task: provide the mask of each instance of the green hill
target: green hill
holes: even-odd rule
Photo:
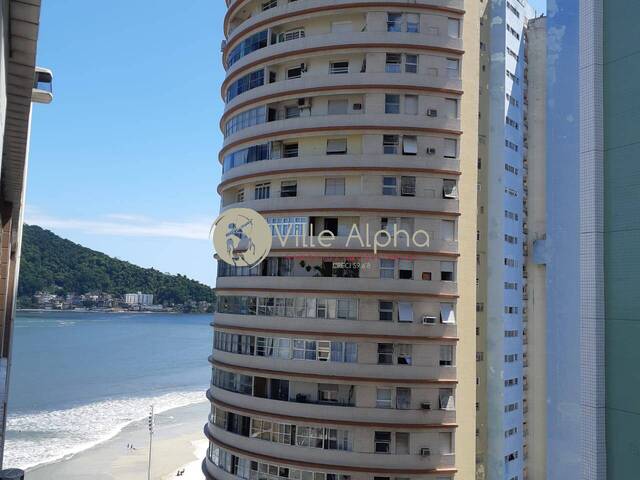
[[[214,301],[213,288],[181,275],[166,274],[154,269],[143,268],[82,246],[60,237],[49,231],[35,225],[24,225],[18,293],[19,303],[28,303],[35,292],[42,291],[62,295],[71,293],[82,294],[93,292],[109,293],[115,295],[135,292],[154,293],[154,303],[173,304],[182,304],[189,301]]]

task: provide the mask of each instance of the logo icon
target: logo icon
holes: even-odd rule
[[[219,259],[232,266],[245,267],[252,267],[260,263],[268,254],[271,248],[272,240],[271,230],[264,217],[254,210],[246,208],[232,208],[220,214],[212,226],[214,248]]]

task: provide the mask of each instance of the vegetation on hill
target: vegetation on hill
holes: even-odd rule
[[[121,296],[126,293],[142,292],[154,294],[154,302],[165,304],[183,304],[190,301],[214,301],[213,288],[181,275],[166,274],[154,269],[143,268],[82,246],[60,237],[49,231],[37,226],[24,224],[18,295],[20,299],[30,298],[37,292],[41,291],[59,295],[98,292]]]

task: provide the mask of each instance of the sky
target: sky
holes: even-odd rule
[[[48,228],[57,234],[88,247],[145,267],[154,267],[166,272],[181,273],[211,285],[215,283],[215,267],[207,232],[219,209],[219,198],[216,192],[221,170],[216,157],[223,139],[217,123],[223,107],[219,92],[224,73],[220,64],[221,26],[225,8],[222,0],[191,0],[180,2],[164,0],[111,0],[107,2],[89,2],[85,0],[43,1],[37,63],[54,71],[54,102],[48,105],[34,105],[25,221]]]
[[[186,275],[210,285],[215,285],[215,264],[208,232],[220,206],[216,190],[221,171],[216,157],[223,139],[217,123],[223,109],[219,87],[225,75],[219,59],[225,3],[221,0],[112,0],[105,2],[78,0],[43,1],[37,63],[54,71],[54,101],[49,105],[34,105],[25,222],[47,228],[67,239],[138,265]],[[533,6],[540,9],[546,0],[533,0]]]

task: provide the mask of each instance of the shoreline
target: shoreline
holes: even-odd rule
[[[130,423],[114,436],[87,449],[62,459],[27,469],[26,477],[30,480],[45,480],[53,478],[63,478],[71,480],[79,480],[89,478],[97,480],[132,480],[145,477],[147,473],[149,436],[147,418]],[[156,424],[153,440],[152,457],[152,478],[162,480],[175,478],[177,471],[185,467],[185,474],[179,478],[186,480],[203,479],[202,473],[192,467],[199,465],[208,444],[202,432],[210,407],[207,400],[167,410],[155,416]],[[127,449],[128,444],[133,444],[134,449]]]

